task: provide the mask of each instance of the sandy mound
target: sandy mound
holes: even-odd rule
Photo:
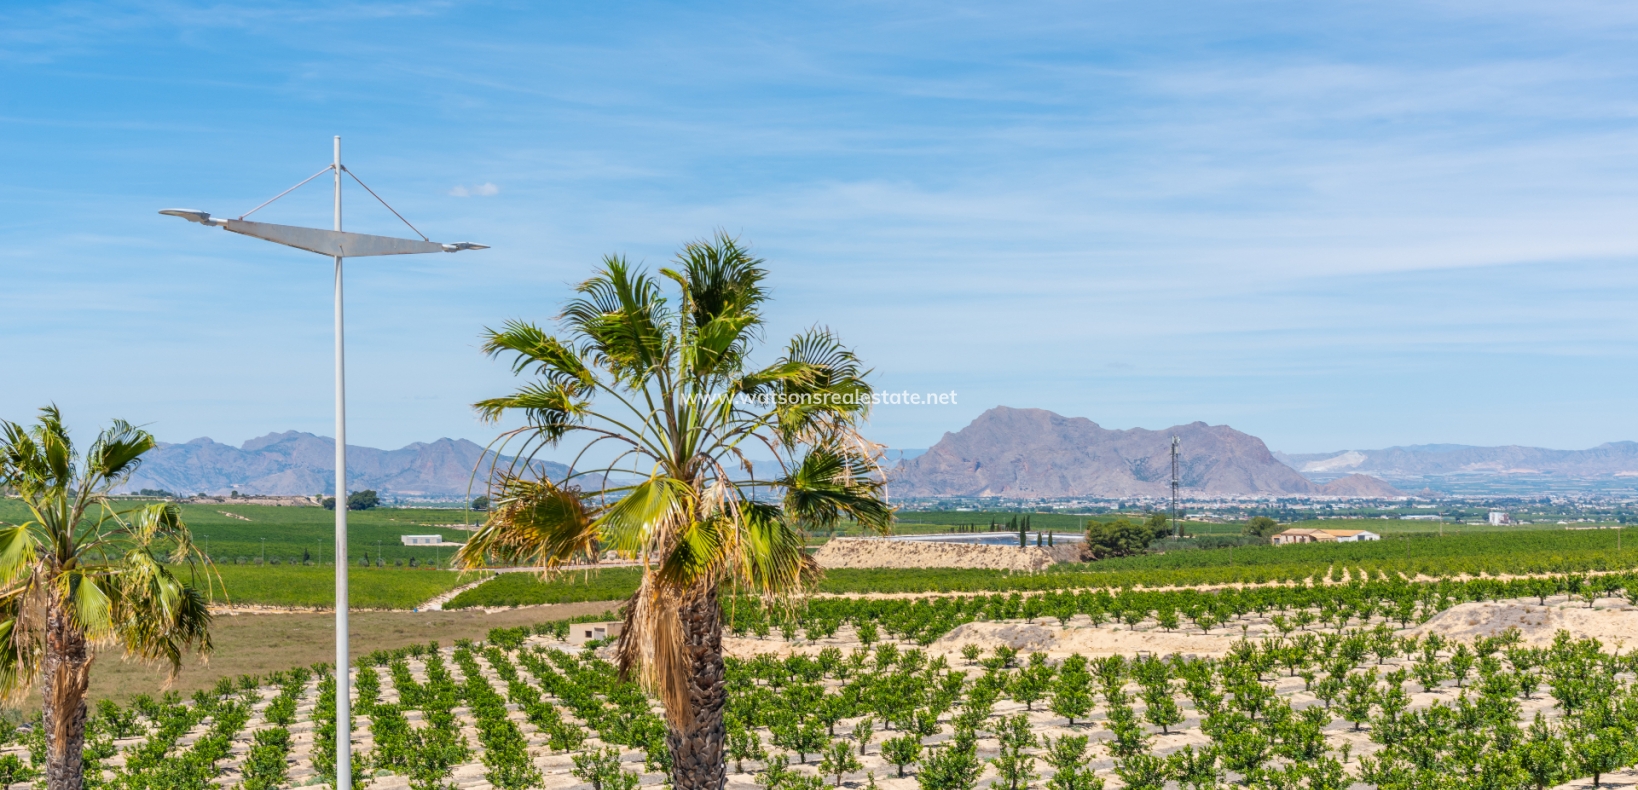
[[[987,653],[1003,645],[1025,652],[1042,652],[1055,659],[1075,653],[1090,657],[1117,654],[1130,656],[1145,652],[1163,655],[1178,654],[1204,656],[1224,655],[1236,638],[1226,631],[1210,634],[1142,630],[1134,631],[1111,626],[1061,628],[1053,626],[1006,623],[974,622],[961,625],[931,645],[928,652],[956,655],[968,644],[976,644]]]
[[[1617,648],[1624,643],[1638,641],[1638,611],[1631,608],[1592,608],[1563,604],[1544,606],[1514,601],[1510,602],[1477,602],[1458,605],[1435,616],[1411,632],[1420,635],[1434,632],[1464,641],[1482,637],[1499,635],[1509,628],[1518,628],[1526,644],[1537,646],[1550,644],[1559,629],[1568,630],[1576,639],[1589,637],[1599,640],[1607,648]]]
[[[1051,554],[1045,548],[887,540],[880,538],[832,538],[813,556],[822,568],[975,568],[1020,571],[1042,571],[1054,564]]]
[[[1057,635],[1053,629],[1033,624],[983,623],[964,623],[934,643],[934,649],[957,652],[967,644],[978,644],[989,652],[995,647],[1004,645],[1013,649],[1028,652],[1045,651],[1057,643]]]

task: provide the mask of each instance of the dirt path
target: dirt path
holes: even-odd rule
[[[475,588],[491,580],[491,578],[483,578],[451,589],[432,598],[418,606],[416,610],[426,612],[443,610],[443,605],[465,591]]]

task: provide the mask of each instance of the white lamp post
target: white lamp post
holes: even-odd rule
[[[343,284],[343,258],[487,249],[486,245],[463,242],[445,244],[432,242],[423,235],[420,240],[342,232],[342,172],[355,176],[341,164],[340,137],[335,136],[333,162],[318,173],[236,219],[223,219],[195,209],[165,209],[159,213],[300,249],[332,257],[334,261],[334,328],[336,468],[335,548],[336,642],[336,712],[338,731],[336,746],[336,789],[351,788],[350,738],[351,734],[348,629],[348,578],[345,392]],[[243,218],[328,171],[334,174],[334,229],[326,230],[248,221]],[[414,231],[420,233],[384,201],[380,201]],[[380,200],[362,181],[358,183]]]

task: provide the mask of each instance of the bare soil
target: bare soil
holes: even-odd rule
[[[1620,650],[1629,642],[1638,642],[1638,610],[1612,599],[1605,599],[1597,606],[1590,608],[1581,603],[1559,600],[1543,606],[1531,601],[1479,602],[1460,604],[1436,615],[1412,632],[1418,635],[1436,632],[1445,637],[1468,641],[1481,637],[1497,636],[1511,628],[1517,628],[1525,643],[1534,646],[1550,645],[1559,629],[1567,631],[1577,638],[1595,638],[1608,648]]]
[[[1051,552],[1044,548],[914,541],[897,541],[880,538],[832,538],[813,557],[822,568],[970,568],[1035,572],[1045,570],[1056,561]]]

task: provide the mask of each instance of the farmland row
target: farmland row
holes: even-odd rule
[[[1344,587],[946,597],[930,601],[825,599],[786,619],[735,615],[734,630],[778,626],[769,652],[727,662],[727,751],[733,767],[778,790],[862,783],[939,790],[971,790],[983,781],[1020,790],[1043,779],[1048,790],[1090,790],[1113,778],[1133,788],[1221,786],[1343,788],[1358,780],[1377,787],[1536,787],[1609,771],[1637,760],[1638,697],[1633,688],[1637,659],[1563,636],[1546,647],[1530,647],[1512,635],[1462,643],[1404,628],[1458,602],[1526,594],[1561,605],[1591,605],[1638,589],[1638,578],[1571,576],[1545,582],[1366,583]],[[606,790],[632,790],[644,775],[657,782],[668,769],[665,730],[653,701],[592,650],[574,651],[561,644],[568,622],[493,631],[485,644],[421,645],[363,656],[353,670],[357,722],[353,772],[359,784],[396,775],[418,790],[479,785],[518,790],[564,775]],[[331,775],[335,763],[334,679],[330,666],[225,681],[191,699],[139,697],[127,708],[102,703],[92,718],[87,751],[93,787],[204,787],[215,777],[252,790],[298,784]],[[928,638],[964,621],[1016,622],[1041,618],[1120,623],[1123,627],[1229,629],[1255,618],[1272,622],[1278,635],[1238,641],[1220,658],[1138,656],[1092,659],[969,648],[958,658],[925,650]],[[37,728],[4,733],[0,767],[14,783],[35,779],[44,743]],[[776,655],[771,649],[799,640],[825,645],[814,655]],[[841,623],[852,642],[834,641]]]
[[[1517,533],[1393,539],[1359,544],[1242,547],[1231,550],[1198,550],[1110,559],[1094,563],[1063,565],[1033,575],[980,569],[828,569],[815,590],[833,594],[1016,591],[1286,583],[1324,579],[1398,577],[1443,578],[1486,575],[1528,575],[1623,571],[1638,567],[1638,547],[1617,546],[1614,531],[1544,531]],[[544,580],[526,574],[505,574],[454,597],[445,608],[510,606],[625,599],[635,590],[641,572],[629,568],[570,574]]]

